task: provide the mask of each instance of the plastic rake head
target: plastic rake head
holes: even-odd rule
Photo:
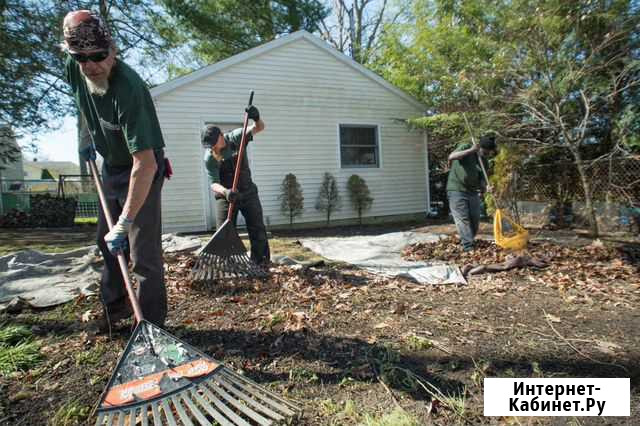
[[[246,378],[238,374],[189,345],[143,319],[135,330],[102,397],[97,413],[96,425],[226,425],[269,425],[286,423],[298,416],[300,411],[295,405]]]

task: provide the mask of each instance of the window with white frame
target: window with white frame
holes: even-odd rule
[[[380,167],[379,150],[378,125],[339,124],[340,146],[340,154],[341,168],[376,168]]]

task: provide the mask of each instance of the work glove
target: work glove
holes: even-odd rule
[[[244,110],[247,112],[248,118],[249,118],[255,121],[258,121],[260,118],[259,110],[254,106],[252,105],[248,107]]]
[[[128,249],[128,242],[127,237],[133,223],[134,222],[123,215],[121,215],[118,221],[109,232],[105,235],[104,239],[110,252],[115,255]]]
[[[96,156],[96,151],[93,145],[94,144],[90,144],[83,148],[79,151],[80,155],[83,160],[83,161],[87,162],[91,160],[95,161],[97,157]]]
[[[225,189],[224,194],[225,199],[229,202],[231,203],[237,201],[238,197],[238,192],[231,189]]]

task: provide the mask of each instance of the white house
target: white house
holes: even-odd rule
[[[366,217],[394,216],[426,212],[428,204],[428,172],[426,135],[409,131],[401,120],[422,115],[425,106],[310,33],[300,31],[275,40],[151,89],[165,139],[167,155],[172,162],[174,174],[163,190],[163,219],[165,231],[197,231],[215,228],[215,212],[202,161],[203,153],[200,143],[200,130],[205,123],[216,123],[225,130],[240,127],[250,91],[255,90],[254,104],[259,108],[267,127],[249,146],[249,159],[253,178],[259,189],[267,226],[288,223],[288,217],[280,212],[280,186],[285,174],[294,173],[302,187],[305,200],[304,212],[295,223],[322,222],[325,218],[323,213],[315,210],[315,202],[324,172],[331,172],[337,179],[343,201],[341,210],[332,215],[332,220],[357,218],[357,214],[350,206],[345,184],[352,174],[357,174],[366,180],[374,201]]]

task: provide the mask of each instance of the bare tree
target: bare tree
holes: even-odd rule
[[[510,73],[515,86],[511,96],[505,99],[514,108],[506,130],[514,140],[540,146],[557,146],[569,152],[579,175],[592,235],[598,235],[599,231],[593,199],[593,190],[588,168],[591,159],[587,155],[588,150],[598,142],[597,132],[611,107],[610,100],[627,93],[640,85],[640,66],[638,62],[625,60],[630,56],[631,43],[621,41],[630,39],[633,26],[623,21],[618,28],[613,28],[600,39],[593,42],[588,48],[580,46],[582,51],[568,43],[562,44],[541,25],[529,31],[524,48],[527,52],[527,60],[514,63]]]
[[[387,0],[378,1],[374,0],[352,0],[350,4],[344,0],[332,0],[332,14],[321,22],[323,38],[340,51],[347,53],[355,60],[360,63],[368,63],[377,49],[379,41],[384,32],[384,25],[397,22],[411,2],[406,2],[395,11],[391,11]]]

